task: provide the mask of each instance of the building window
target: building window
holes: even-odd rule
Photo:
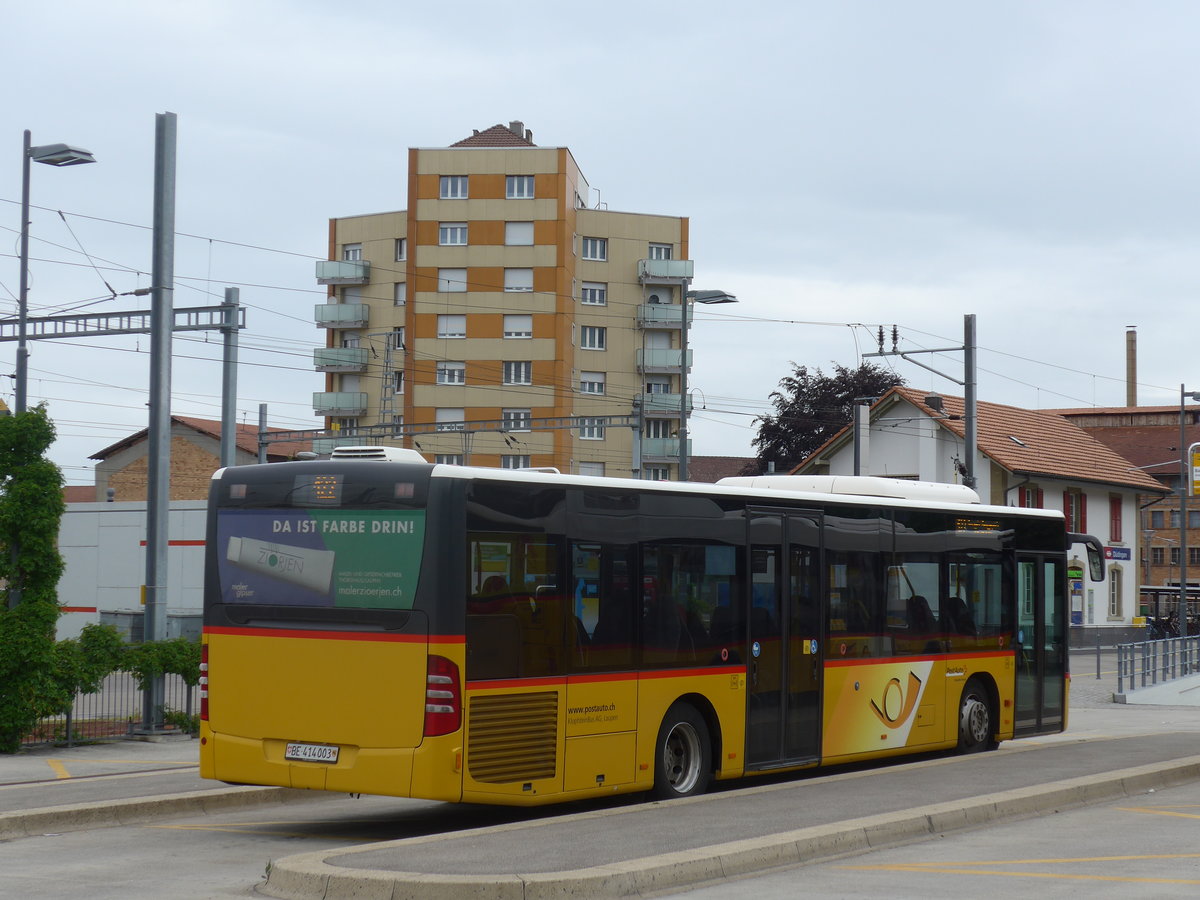
[[[1165,552],[1165,548],[1158,546],[1151,547],[1151,564],[1155,566],[1161,566],[1165,564],[1166,555]]]
[[[439,268],[438,273],[438,292],[465,292],[467,288],[467,271],[463,268]]]
[[[1164,528],[1164,512],[1161,510],[1152,510],[1150,516],[1151,528],[1156,530]]]
[[[350,285],[342,288],[341,293],[341,301],[343,304],[362,303],[362,285]]]
[[[465,384],[465,362],[453,361],[441,361],[436,364],[436,383],[446,385],[458,385]]]
[[[1087,496],[1078,489],[1066,489],[1063,495],[1063,511],[1066,518],[1066,527],[1068,531],[1083,533],[1087,531],[1086,505]]]
[[[665,439],[670,438],[675,430],[675,425],[674,420],[666,419],[648,419],[645,424],[645,437],[651,439]]]
[[[503,384],[510,385],[532,385],[532,361],[504,361],[503,366]]]
[[[1200,528],[1200,510],[1188,510],[1187,520],[1189,530]]]
[[[342,348],[356,349],[360,347],[361,343],[361,338],[358,332],[351,331],[343,332],[341,343]]]
[[[468,176],[464,175],[456,175],[452,176],[441,176],[440,181],[440,199],[466,199],[468,196]]]
[[[1018,506],[1024,508],[1043,508],[1044,502],[1043,493],[1042,489],[1032,485],[1028,485],[1018,488]]]
[[[358,261],[362,260],[362,243],[343,244],[342,259],[345,261]]]
[[[1122,497],[1118,495],[1110,495],[1109,500],[1110,528],[1110,540],[1113,542],[1118,542],[1123,540],[1122,534],[1123,522],[1123,506]]]
[[[437,316],[437,338],[460,339],[466,338],[466,316],[446,314]]]
[[[405,261],[407,257],[407,238],[396,238],[394,242],[395,261]]]
[[[403,414],[394,414],[391,416],[392,434],[395,436],[401,435],[404,424],[404,418]]]
[[[435,454],[435,464],[446,465],[460,466],[464,463],[462,454]]]
[[[505,222],[505,244],[511,246],[530,246],[534,244],[534,222]]]
[[[582,476],[595,477],[604,477],[605,473],[605,464],[601,462],[579,462],[577,474]]]
[[[645,387],[646,394],[665,394],[670,393],[670,381],[668,376],[648,376]]]
[[[509,292],[531,292],[533,288],[533,268],[504,268],[504,291]]]
[[[607,261],[607,239],[592,237],[583,237],[582,242],[582,258],[586,260],[603,261]]]
[[[532,324],[532,314],[505,314],[503,318],[503,338],[532,338],[533,334]]]
[[[585,371],[580,373],[580,393],[589,394],[601,395],[605,394],[606,384],[606,373],[602,372],[591,372]]]
[[[451,223],[439,223],[439,245],[444,246],[456,246],[467,245],[467,224],[460,222],[455,222]]]
[[[535,195],[535,179],[533,175],[511,175],[506,177],[506,199],[532,199]]]
[[[339,436],[347,437],[352,436],[357,432],[359,421],[357,418],[334,418],[332,430],[337,432]]]
[[[1108,575],[1109,583],[1109,604],[1108,615],[1110,619],[1116,619],[1123,618],[1123,604],[1122,589],[1123,571],[1120,567],[1114,566],[1109,569]]]
[[[404,350],[405,346],[405,328],[401,327],[392,330],[388,337],[390,349],[397,350]]]
[[[501,455],[501,468],[508,469],[530,468],[530,455]]]
[[[606,350],[606,328],[599,326],[581,326],[580,333],[580,345],[582,349],[601,350]]]
[[[1178,509],[1170,509],[1168,516],[1168,528],[1177,530],[1180,526],[1180,514]]]
[[[391,374],[389,385],[393,394],[401,395],[404,393],[405,385],[405,374],[403,370],[394,370]]]
[[[440,432],[449,431],[461,431],[465,429],[464,421],[465,417],[463,408],[435,408],[435,430]]]
[[[1200,547],[1189,547],[1188,552],[1189,566],[1193,566],[1200,565]]]
[[[585,305],[606,305],[607,289],[607,283],[587,282],[583,282],[580,296],[581,302]]]
[[[665,481],[669,480],[669,469],[664,466],[646,466],[644,470],[644,480],[661,481]]]
[[[603,440],[605,435],[605,427],[607,423],[606,419],[602,417],[584,417],[580,419],[579,436],[581,439],[592,440]]]
[[[406,282],[397,282],[394,286],[394,306],[402,306],[406,305],[407,295]]]
[[[649,243],[649,259],[654,260],[671,260],[673,257],[673,248],[672,244],[653,243]]]
[[[502,427],[508,431],[529,431],[531,428],[531,409],[515,409],[507,408],[502,410]]]

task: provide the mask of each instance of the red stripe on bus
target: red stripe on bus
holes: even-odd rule
[[[566,677],[552,677],[511,679],[479,680],[467,682],[467,689],[492,689],[530,687],[560,687],[566,685]]]
[[[206,540],[168,540],[168,547],[204,547],[206,544]],[[139,545],[143,547],[147,545],[147,540],[140,540]]]
[[[93,613],[97,612],[97,607],[71,606],[62,606],[59,610],[63,613]]]
[[[227,635],[328,640],[413,643],[464,643],[464,636],[438,635],[433,636],[372,632],[351,632],[302,629],[233,627],[221,626],[208,626],[203,629],[204,633],[210,635]]]
[[[699,668],[689,668],[643,671],[638,674],[639,679],[657,679],[681,677],[691,677],[713,675],[745,673],[745,666],[734,666],[719,666]]]
[[[828,668],[837,667],[848,667],[883,664],[897,664],[920,661],[956,660],[994,658],[1004,658],[1013,656],[1013,651],[981,651],[971,652],[884,657],[863,657],[827,658],[823,665]]]

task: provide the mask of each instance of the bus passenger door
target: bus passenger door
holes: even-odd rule
[[[750,519],[750,551],[747,674],[747,765],[754,770],[817,760],[820,743],[821,649],[820,512],[810,511],[753,510]]]
[[[1061,732],[1065,719],[1064,687],[1067,662],[1067,618],[1064,574],[1062,560],[1031,556],[1017,556],[1017,610],[1016,633],[1015,736]]]

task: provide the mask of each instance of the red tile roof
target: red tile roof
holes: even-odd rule
[[[746,467],[756,463],[756,457],[696,456],[690,456],[688,463],[688,476],[690,481],[702,483],[715,483],[722,478],[744,475]]]
[[[1121,486],[1160,494],[1166,490],[1159,482],[1135,466],[1132,462],[1063,417],[1046,411],[1037,411],[979,401],[977,405],[977,436],[979,451],[1005,469],[1015,474]],[[904,399],[960,439],[965,439],[964,398],[941,395],[945,415],[926,404],[928,393],[904,387],[893,387],[874,406],[879,410],[891,396]],[[847,426],[792,471],[798,471],[833,445],[847,439],[851,430]]]
[[[477,131],[471,136],[449,146],[458,148],[467,147],[536,147],[534,143],[523,136],[516,135],[508,126],[497,124],[481,132]]]
[[[221,436],[221,422],[190,417],[172,415],[172,422],[182,424],[218,441]],[[311,441],[282,441],[268,444],[268,458],[276,460],[291,458],[297,452],[311,449]],[[235,442],[237,447],[246,452],[258,454],[258,424],[245,424],[239,423],[236,427],[237,433]],[[148,438],[148,428],[133,434],[93,454],[88,458],[102,460],[119,451]],[[267,432],[281,432],[287,429],[267,428]]]

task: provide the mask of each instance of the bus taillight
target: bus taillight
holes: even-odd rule
[[[427,666],[427,683],[424,726],[424,735],[428,737],[449,734],[458,730],[461,724],[461,696],[458,666],[443,656],[429,655]]]
[[[208,657],[209,645],[202,642],[201,649],[200,675],[199,680],[200,711],[199,715],[201,720],[208,720],[209,716],[208,697]]]

